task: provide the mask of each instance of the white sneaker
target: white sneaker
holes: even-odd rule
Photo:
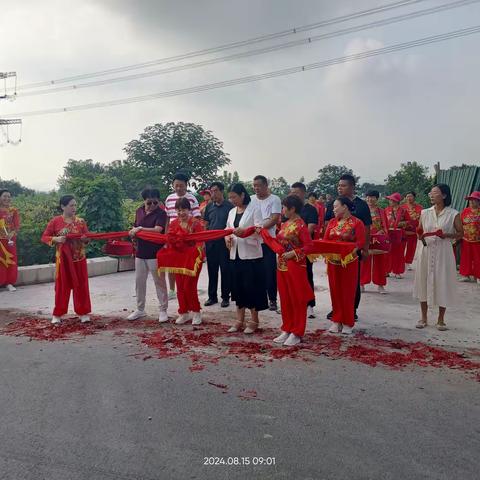
[[[202,322],[201,312],[193,312],[192,319],[192,325],[200,325]]]
[[[344,324],[342,324],[342,331],[341,333],[345,335],[348,335],[352,334],[353,330],[353,327],[348,326]]]
[[[459,280],[459,282],[469,282],[471,281],[469,276],[462,276]],[[8,286],[7,287],[8,289]]]
[[[81,315],[80,318],[81,323],[87,323],[91,321],[90,316],[88,315]]]
[[[174,290],[170,290],[168,294],[168,300],[175,300],[177,298],[176,293],[176,291]]]
[[[7,284],[6,287],[6,289],[10,292],[15,292],[17,289],[11,284]]]
[[[314,310],[312,306],[308,306],[307,309],[307,317],[310,318],[315,318],[315,315]]]
[[[385,288],[383,287],[385,286],[378,286],[378,293],[383,294],[387,294],[387,292]]]
[[[333,333],[340,333],[342,330],[342,326],[341,324],[336,322],[332,322],[332,324],[328,330],[328,332]]]
[[[403,279],[403,276],[399,274],[396,274],[395,277],[395,279]]]
[[[186,314],[180,314],[177,318],[175,322],[175,324],[180,325],[184,324],[191,320],[190,314],[188,313],[184,313]]]
[[[51,322],[53,324],[60,324],[62,319],[60,318],[62,317],[57,316],[53,316]]]
[[[136,310],[127,317],[127,320],[131,321],[139,319],[146,316],[147,315],[145,311],[137,310]]]
[[[286,332],[282,331],[282,332],[280,335],[273,339],[273,342],[277,343],[282,344],[287,340],[290,335],[288,332]]]
[[[160,311],[159,316],[159,323],[163,323],[168,322],[169,318],[168,319],[168,315],[166,311]]]
[[[413,271],[412,265],[411,264],[407,264],[407,270],[409,271]]]
[[[293,346],[297,345],[302,342],[301,338],[292,333],[291,333],[287,339],[283,344],[285,346]]]

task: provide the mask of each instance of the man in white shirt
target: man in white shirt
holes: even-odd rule
[[[272,237],[276,237],[276,227],[280,220],[281,216],[282,207],[280,198],[270,192],[268,185],[268,181],[266,177],[262,175],[257,175],[253,180],[253,187],[256,194],[252,197],[252,201],[257,202],[260,207],[263,221],[263,227],[267,229]],[[267,291],[269,302],[269,309],[272,311],[277,311],[277,289],[276,272],[277,266],[276,255],[266,244],[262,244],[264,263],[266,271]]]
[[[174,192],[172,193],[166,198],[165,203],[166,211],[169,222],[177,217],[177,212],[175,208],[175,205],[178,199],[184,197],[189,200],[191,207],[191,212],[194,217],[200,217],[201,215],[198,202],[195,196],[191,193],[187,191],[187,188],[189,179],[184,173],[176,173],[173,179],[173,184],[172,184]],[[176,297],[175,288],[175,274],[171,273],[169,275],[169,280],[170,290],[168,298],[171,300]],[[168,232],[168,225],[167,230]]]

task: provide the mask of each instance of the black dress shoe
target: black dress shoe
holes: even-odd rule
[[[230,304],[229,300],[224,299],[223,301],[222,299],[221,306],[222,308],[226,308],[230,306]]]
[[[327,314],[326,318],[329,320],[331,320],[333,315],[333,311],[331,311]]]
[[[272,311],[277,311],[278,309],[277,302],[271,301],[269,304],[269,310]]]
[[[218,303],[218,300],[211,299],[209,298],[204,304],[204,306],[211,306]]]
[[[354,315],[354,319],[357,320],[358,320],[358,316],[356,312]]]

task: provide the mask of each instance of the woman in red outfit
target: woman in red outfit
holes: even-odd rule
[[[310,251],[313,244],[308,228],[300,216],[303,205],[302,201],[295,195],[286,197],[283,201],[283,214],[288,220],[283,224],[276,238],[286,252],[278,256],[277,267],[277,282],[281,305],[282,325],[280,335],[272,341],[287,346],[293,346],[299,344],[305,332],[308,302],[314,298],[313,290],[308,282],[306,266],[306,254]]]
[[[478,283],[480,283],[480,191],[475,191],[465,198],[469,201],[469,206],[462,211],[461,216],[464,232],[462,244],[460,267],[460,274],[464,277],[462,281],[469,281],[471,277],[476,278]]]
[[[5,189],[1,189],[0,192],[0,286],[5,286],[7,290],[12,292],[16,290],[14,286],[17,280],[18,272],[16,245],[16,239],[20,226],[19,214],[17,209],[11,206],[11,192]]]
[[[406,212],[400,205],[401,197],[400,193],[393,193],[392,195],[384,197],[389,200],[390,206],[385,209],[385,214],[387,219],[387,223],[391,244],[391,249],[388,255],[388,264],[389,262],[387,273],[393,273],[397,279],[403,278],[402,275],[405,271],[405,248],[406,244],[405,235],[405,228],[407,224],[406,219]]]
[[[385,286],[387,282],[387,265],[388,253],[376,253],[370,255],[361,262],[361,269],[360,284],[364,292],[364,286],[372,282],[378,286],[378,292],[382,294],[386,294]],[[386,217],[383,209],[378,207],[377,204],[379,197],[379,191],[372,190],[366,193],[366,201],[369,207],[372,219],[371,232],[371,239],[375,242],[375,235],[387,235],[388,231]]]
[[[191,255],[195,256],[194,269],[193,271],[183,273],[175,272],[175,278],[179,307],[178,311],[179,316],[176,320],[175,324],[184,324],[191,320],[193,325],[199,325],[202,321],[197,286],[202,267],[204,256],[203,246],[195,242],[181,242],[173,246],[174,249],[179,251],[186,255]],[[201,220],[191,215],[191,206],[190,202],[187,198],[183,197],[177,200],[175,206],[178,216],[169,225],[168,234],[173,234],[180,235],[199,232],[204,230],[203,224]]]
[[[406,214],[406,225],[405,229],[406,241],[405,259],[406,267],[411,271],[411,265],[413,262],[416,250],[418,240],[416,231],[419,225],[420,216],[423,209],[422,206],[415,203],[416,197],[416,193],[413,191],[409,191],[405,196],[405,202],[402,206]]]
[[[354,310],[355,298],[358,281],[359,267],[358,269],[359,254],[366,241],[366,234],[363,222],[351,214],[354,208],[354,204],[349,198],[341,196],[336,199],[333,205],[334,218],[328,223],[324,238],[326,240],[333,241],[354,242],[357,248],[354,260],[345,266],[329,261],[327,268],[333,312],[331,318],[333,323],[329,330],[330,333],[336,333],[351,334],[354,326]]]
[[[55,306],[53,312],[52,323],[57,324],[61,322],[61,317],[67,313],[71,292],[73,289],[74,312],[79,315],[82,323],[90,321],[91,304],[89,290],[87,264],[85,252],[85,245],[89,240],[83,236],[79,239],[67,240],[66,235],[71,234],[88,234],[88,227],[84,220],[76,216],[77,203],[72,195],[65,195],[60,198],[60,207],[63,211],[62,215],[54,217],[48,224],[42,236],[41,240],[48,245],[56,247]]]

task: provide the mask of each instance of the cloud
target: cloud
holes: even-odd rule
[[[17,179],[30,186],[53,186],[68,158],[92,158],[97,161],[107,162],[123,157],[122,147],[151,123],[173,121],[192,121],[212,130],[223,142],[232,159],[232,165],[244,178],[252,178],[257,172],[294,180],[303,175],[310,179],[326,163],[348,164],[366,180],[380,180],[398,168],[400,161],[415,160],[431,165],[440,159],[443,165],[476,161],[479,152],[476,140],[476,112],[480,106],[480,99],[476,93],[480,69],[476,38],[472,37],[425,48],[386,55],[275,79],[198,94],[103,109],[25,119],[22,146],[0,149],[0,177]],[[0,19],[2,70],[17,70],[20,83],[56,78],[155,59],[265,34],[378,5],[379,0],[339,2],[308,0],[203,0],[168,1],[152,0],[86,0],[81,2],[70,0],[24,1],[5,3]],[[160,77],[53,95],[20,98],[13,104],[0,102],[0,114],[120,98],[214,82],[323,60],[463,27],[480,11],[478,5],[407,23],[265,55]]]

